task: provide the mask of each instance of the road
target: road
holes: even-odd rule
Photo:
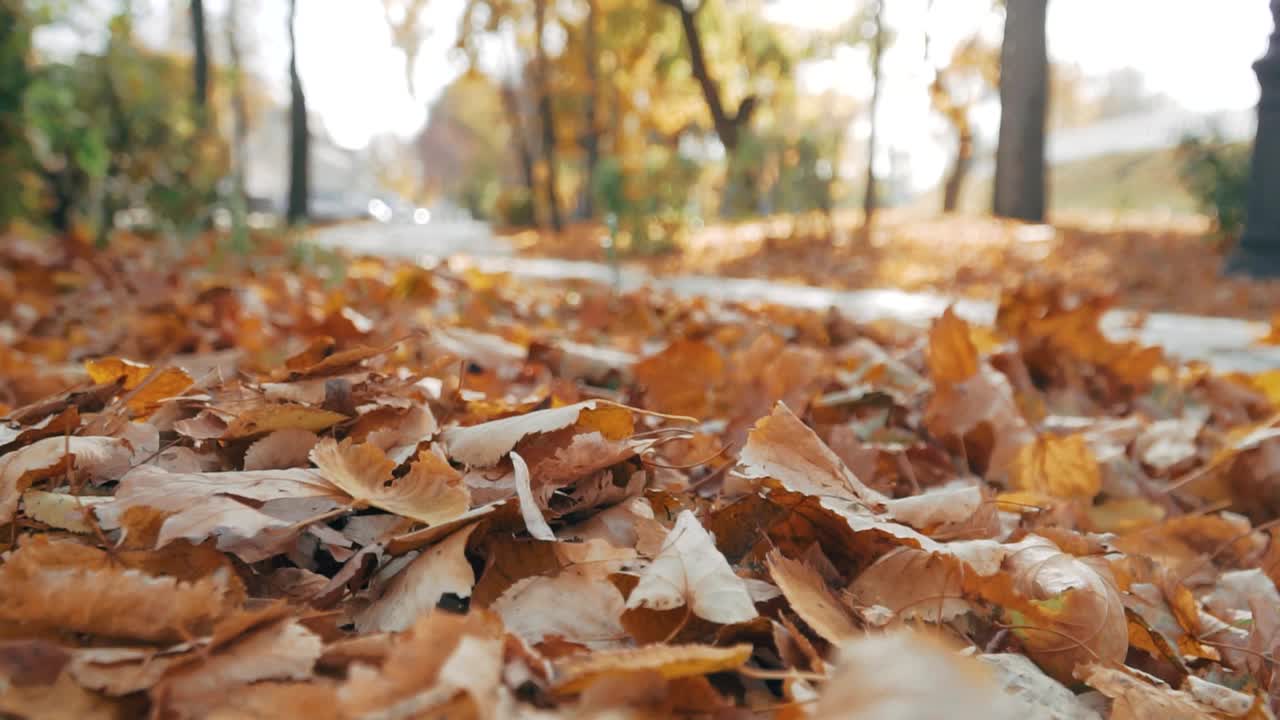
[[[446,258],[455,265],[470,264],[482,270],[544,280],[583,279],[614,285],[624,291],[647,285],[690,296],[702,296],[723,300],[754,300],[795,307],[818,309],[836,308],[857,321],[891,319],[923,326],[954,303],[958,313],[972,321],[989,324],[994,320],[996,307],[991,302],[955,299],[940,295],[887,289],[841,291],[762,280],[690,275],[656,277],[636,267],[613,268],[601,263],[517,257],[509,244],[492,234],[486,224],[467,220],[419,225],[385,225],[371,222],[328,227],[315,231],[309,238],[318,245],[360,253],[407,258],[427,263]],[[1255,340],[1267,330],[1263,324],[1242,320],[1152,312],[1138,329],[1132,329],[1134,313],[1116,309],[1103,317],[1103,330],[1114,339],[1135,339],[1145,344],[1161,346],[1172,356],[1186,360],[1205,360],[1220,370],[1254,372],[1280,368],[1280,347],[1256,345]]]

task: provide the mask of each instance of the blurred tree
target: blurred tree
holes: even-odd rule
[[[547,25],[546,20],[548,0],[533,0],[534,28],[534,75],[541,132],[541,145],[543,168],[545,174],[544,187],[551,229],[558,232],[563,226],[559,200],[556,147],[557,139],[555,116],[552,107],[552,91],[550,79],[550,69],[546,48]]]
[[[31,48],[34,19],[24,0],[0,0],[0,188],[5,188],[0,194],[0,232],[25,210],[24,194],[24,177],[31,161],[25,130],[24,100],[34,79],[34,73],[31,63]]]
[[[864,236],[869,238],[873,228],[874,215],[877,207],[875,163],[877,132],[877,111],[882,82],[881,64],[885,45],[884,0],[871,0],[870,15],[870,61],[872,77],[872,91],[869,109],[869,130],[867,144],[867,168],[863,202],[864,222],[862,230]]]
[[[190,0],[189,7],[193,47],[193,55],[194,105],[196,110],[198,123],[203,124],[207,121],[206,113],[208,109],[210,68],[204,0]]]
[[[942,212],[953,213],[957,208],[964,182],[971,167],[974,153],[975,135],[971,114],[975,105],[989,95],[998,82],[998,56],[995,49],[985,44],[978,34],[962,42],[955,50],[946,65],[936,69],[930,88],[930,96],[933,108],[944,117],[954,130],[956,141],[955,153],[944,184]]]
[[[310,137],[305,94],[298,71],[297,60],[296,19],[297,0],[289,0],[288,31],[290,49],[289,68],[291,102],[290,109],[289,173],[289,187],[286,217],[290,224],[305,222],[309,214],[309,153]]]
[[[1046,20],[1048,0],[1007,0],[1004,33],[1000,59],[999,92],[1002,112],[997,146],[993,201],[994,215],[1041,223],[1045,216],[1046,183],[1045,170],[1045,132],[1049,87],[1048,62],[1046,42]]]
[[[229,0],[226,13],[224,30],[229,64],[228,71],[231,108],[231,200],[233,245],[239,249],[247,249],[248,235],[246,216],[248,208],[245,173],[248,160],[247,155],[248,127],[249,123],[248,106],[244,84],[242,53],[239,39],[240,23],[240,0]]]
[[[588,219],[594,216],[595,174],[599,163],[600,141],[599,99],[600,89],[598,62],[598,31],[599,15],[598,8],[599,0],[586,0],[586,15],[582,21],[582,59],[586,84],[583,117],[583,128],[580,134],[580,141],[584,157],[583,166],[585,178],[580,192],[577,213],[578,219]]]
[[[693,74],[697,81],[713,123],[715,131],[727,153],[731,155],[737,149],[739,141],[755,110],[759,98],[754,94],[749,94],[742,98],[732,113],[727,111],[721,97],[721,87],[709,68],[701,34],[697,21],[699,13],[710,4],[709,0],[657,0],[678,13],[684,37],[687,45]]]

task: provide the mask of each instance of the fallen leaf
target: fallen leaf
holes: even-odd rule
[[[1097,461],[1082,435],[1075,434],[1062,437],[1044,434],[1021,448],[1014,459],[1010,472],[1016,488],[1057,498],[1091,500],[1101,489],[1102,483],[1100,470]]]
[[[325,409],[294,403],[268,403],[264,402],[245,406],[237,406],[234,411],[211,408],[201,411],[195,418],[174,422],[174,429],[185,436],[199,440],[217,439],[228,440],[257,436],[280,430],[297,429],[318,432],[346,419],[345,415]]]
[[[52,541],[46,536],[36,536],[26,541],[0,568],[0,618],[34,631],[53,630],[86,633],[103,637],[164,642],[177,641],[209,630],[213,622],[227,614],[234,599],[231,574],[223,568],[206,577],[189,582],[170,577],[159,577],[115,564],[106,553],[71,541]]]
[[[308,461],[310,452],[319,440],[318,436],[311,431],[297,428],[291,428],[272,432],[251,444],[245,452],[243,470],[285,469],[305,466]]]
[[[324,438],[311,451],[310,456],[321,475],[352,498],[354,508],[375,507],[430,525],[437,525],[454,519],[466,512],[470,505],[470,495],[459,473],[431,451],[422,451],[407,474],[400,478],[393,478],[395,464],[383,451],[371,444],[354,444],[348,439],[339,443],[331,438]]]
[[[130,467],[132,453],[129,444],[125,440],[109,437],[50,437],[0,456],[0,526],[11,521],[23,492],[35,482],[61,474],[92,479],[114,478],[124,474]]]
[[[658,353],[646,357],[633,366],[635,380],[644,388],[645,408],[665,413],[702,417],[708,415],[714,404],[714,389],[724,375],[724,362],[719,352],[707,343],[696,340],[682,339],[674,342]]]
[[[90,521],[95,506],[114,501],[109,497],[87,496],[74,495],[67,493],[54,493],[35,490],[28,490],[22,494],[22,510],[27,517],[55,528],[81,534],[88,534],[95,530]]]
[[[555,688],[557,692],[566,694],[579,692],[603,676],[633,673],[654,672],[666,679],[683,678],[736,669],[746,663],[752,654],[752,646],[744,644],[727,647],[716,647],[701,645],[653,645],[637,648],[599,651],[584,657],[572,657],[558,666],[559,680]]]
[[[1112,700],[1112,720],[1144,720],[1157,717],[1163,720],[1202,720],[1213,717],[1213,708],[1200,704],[1191,695],[1156,683],[1153,678],[1149,681],[1140,679],[1130,672],[1094,663],[1081,668],[1080,679]]]
[[[748,621],[756,617],[757,613],[743,580],[735,574],[724,556],[715,546],[710,535],[692,512],[685,510],[680,513],[659,554],[639,576],[639,583],[632,591],[626,603],[628,609],[644,607],[656,610],[667,610],[687,605],[692,614],[715,623],[728,624]]]
[[[930,326],[927,356],[927,367],[930,378],[938,385],[948,385],[965,381],[978,372],[978,353],[971,339],[972,333],[968,323],[957,315],[952,305]]]
[[[476,581],[476,575],[466,557],[467,542],[477,526],[473,523],[424,551],[392,579],[381,596],[355,618],[356,626],[360,632],[395,632],[408,629],[420,615],[435,608],[447,593],[464,599],[469,598]]]
[[[774,549],[767,558],[769,573],[787,599],[792,610],[819,636],[831,643],[838,644],[856,635],[858,629],[845,605],[837,598],[817,571],[801,562],[787,558]]]

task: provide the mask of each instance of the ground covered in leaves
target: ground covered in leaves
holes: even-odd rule
[[[1053,228],[1029,227],[985,217],[963,216],[928,218],[905,211],[884,211],[869,242],[859,235],[860,218],[838,213],[834,233],[824,217],[782,217],[733,225],[717,225],[683,234],[661,254],[627,258],[659,274],[705,274],[777,280],[839,289],[894,288],[989,300],[997,299],[1002,289],[1034,277],[1082,292],[1115,294],[1128,309],[1268,320],[1280,304],[1280,283],[1221,277],[1222,249],[1204,220],[1105,216],[1081,214],[1056,217]],[[553,237],[524,232],[515,236],[527,253],[602,262],[601,227],[579,226]]]
[[[299,262],[304,254],[264,249],[246,262],[193,248],[121,240],[106,252],[52,239],[7,237],[0,250],[0,712],[22,717],[305,718],[725,717],[838,718],[1271,718],[1276,702],[1275,652],[1280,644],[1280,428],[1280,374],[1230,375],[1171,363],[1156,349],[1107,341],[1096,326],[1106,303],[1039,284],[1007,289],[995,328],[972,327],[949,312],[922,333],[890,325],[858,326],[836,315],[749,304],[724,305],[580,284],[526,285],[505,277],[359,258],[342,265]]]

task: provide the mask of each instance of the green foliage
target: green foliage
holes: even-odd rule
[[[1247,145],[1226,143],[1214,136],[1189,136],[1178,146],[1181,161],[1180,176],[1183,184],[1196,201],[1200,209],[1214,218],[1218,231],[1226,237],[1237,237],[1244,225],[1247,203],[1249,176],[1249,149]]]

